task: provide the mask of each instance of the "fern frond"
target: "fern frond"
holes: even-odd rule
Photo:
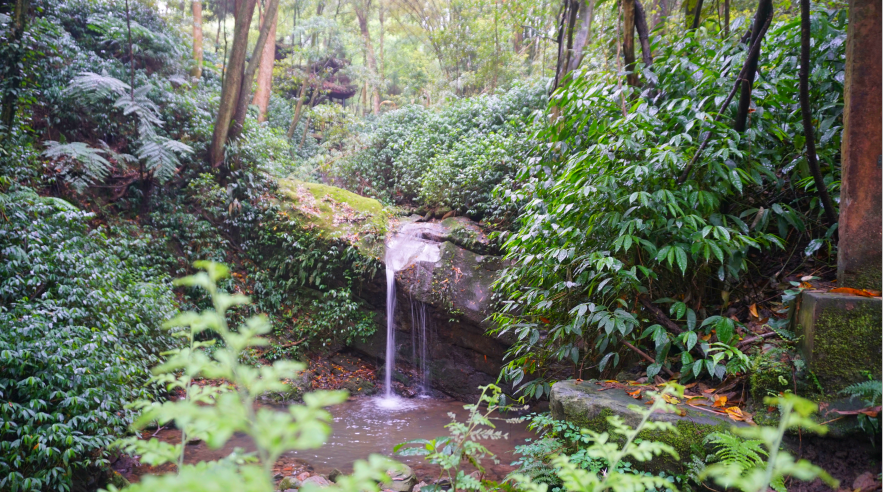
[[[743,472],[755,467],[763,466],[765,458],[768,456],[768,452],[764,449],[762,440],[743,439],[730,433],[722,432],[714,432],[705,437],[704,442],[718,445],[714,456],[723,464],[738,466]]]
[[[858,397],[864,400],[870,405],[875,405],[879,403],[882,395],[883,395],[883,382],[876,380],[871,380],[853,384],[840,391],[841,394],[844,394],[852,398]]]
[[[125,95],[117,99],[113,106],[122,109],[124,115],[134,114],[138,117],[139,123],[139,135],[143,138],[149,138],[155,136],[157,127],[162,127],[163,122],[160,116],[160,109],[154,102],[147,98],[147,94],[154,88],[148,84],[138,88],[130,95]]]
[[[73,186],[79,194],[88,186],[107,177],[112,164],[100,154],[106,151],[91,147],[84,143],[79,142],[64,144],[54,141],[45,141],[46,148],[43,155],[58,162],[61,166],[59,170],[66,181]],[[77,163],[81,166],[70,167],[70,163]]]
[[[97,74],[92,72],[82,72],[70,82],[69,86],[64,91],[66,95],[77,97],[82,97],[90,101],[96,101],[104,98],[124,96],[131,87],[122,81],[109,75],[106,71],[101,74]]]
[[[137,149],[136,154],[138,158],[144,161],[148,169],[154,173],[154,177],[161,183],[167,180],[176,172],[177,168],[180,164],[179,158],[179,154],[187,154],[192,153],[192,148],[180,142],[163,137],[157,136],[150,138],[141,140],[141,146]]]

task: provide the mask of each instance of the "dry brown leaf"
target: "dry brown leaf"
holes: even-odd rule
[[[751,304],[748,309],[749,309],[750,314],[756,318],[760,318],[759,314],[758,316],[757,305],[755,304]]]
[[[857,289],[846,287],[840,287],[829,290],[829,292],[834,293],[841,293],[855,295],[865,297],[881,297],[881,293],[880,291],[864,289]]]
[[[663,394],[661,395],[663,399],[663,400],[670,404],[676,405],[680,402],[679,401],[678,399],[667,394]]]
[[[735,421],[745,421],[746,417],[742,411],[739,407],[728,407],[725,409],[729,418]]]

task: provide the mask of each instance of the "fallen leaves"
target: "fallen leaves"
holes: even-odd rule
[[[881,297],[881,291],[865,289],[858,289],[846,287],[839,287],[829,290],[830,293],[838,293],[854,295],[864,297]]]

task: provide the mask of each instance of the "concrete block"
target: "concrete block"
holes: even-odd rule
[[[801,337],[800,348],[809,369],[819,381],[825,393],[833,395],[849,384],[868,380],[863,371],[868,371],[877,379],[881,379],[881,358],[883,354],[883,322],[883,302],[880,297],[872,298],[834,293],[805,291],[797,298],[795,331]]]

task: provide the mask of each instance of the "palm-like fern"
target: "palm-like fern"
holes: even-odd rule
[[[45,142],[46,148],[43,155],[56,161],[59,166],[58,171],[79,193],[88,186],[106,178],[112,166],[110,162],[102,156],[105,150],[93,148],[82,142],[64,144],[54,141]],[[80,165],[72,168],[71,163],[76,163]]]
[[[83,72],[74,78],[65,92],[68,96],[81,98],[93,104],[110,98],[115,98],[114,107],[121,109],[124,116],[135,115],[138,120],[139,145],[134,154],[159,182],[164,182],[172,176],[180,165],[179,156],[192,153],[192,149],[187,145],[160,135],[156,132],[163,126],[159,106],[147,97],[154,86],[147,84],[134,90],[127,84],[105,73]],[[106,178],[112,164],[100,154],[109,153],[118,163],[127,163],[136,159],[128,154],[118,154],[107,149],[96,149],[84,143],[61,144],[52,141],[46,143],[48,150],[43,154],[50,158],[66,160],[65,163],[77,162],[83,166],[79,174],[76,169],[65,168],[65,178],[79,193],[89,185]]]

